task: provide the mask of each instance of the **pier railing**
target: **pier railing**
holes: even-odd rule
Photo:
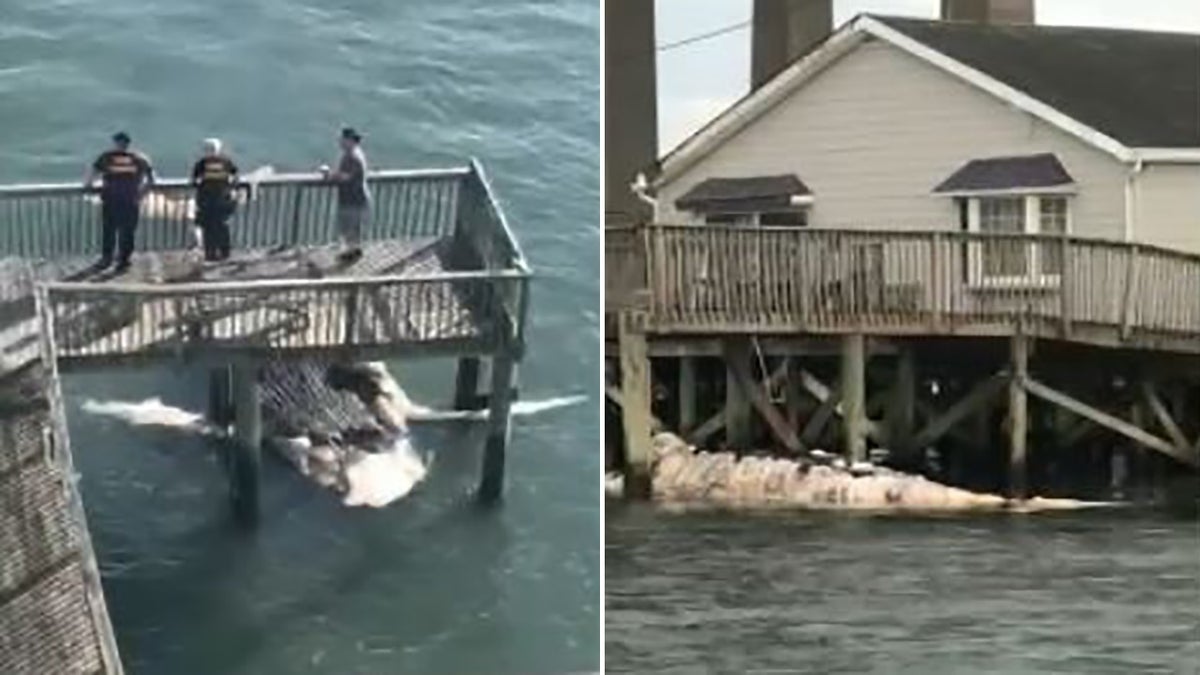
[[[49,283],[43,311],[56,336],[58,357],[67,362],[133,356],[153,358],[190,355],[200,351],[258,351],[397,349],[441,343],[487,351],[509,346],[521,339],[522,320],[527,310],[529,276],[517,271],[447,272],[430,276],[395,276],[306,280],[267,280],[178,284],[123,284],[118,286],[81,283]]]
[[[1153,246],[1056,235],[1010,235],[939,231],[884,231],[656,225],[623,233],[606,245],[609,310],[643,304],[652,330],[667,332],[836,332],[850,329],[882,333],[1006,332],[1019,322],[1041,331],[1072,337],[1087,331],[1105,330],[1108,340],[1128,341],[1139,333],[1175,337],[1200,337],[1200,256]],[[642,273],[645,277],[642,294],[636,293]]]
[[[472,232],[474,240],[500,250],[507,248],[511,258],[520,258],[518,249],[499,216],[488,211],[495,203],[480,165],[474,162],[467,167],[427,170],[389,170],[370,173],[369,180],[373,198],[371,217],[362,234],[364,240],[442,238],[465,226]],[[98,194],[78,184],[0,185],[0,256],[48,259],[95,255],[99,252],[101,212]],[[244,249],[327,244],[336,240],[336,186],[315,173],[303,174],[271,174],[237,186],[239,204],[230,221],[235,247]],[[194,245],[194,190],[185,179],[161,179],[143,200],[141,220],[136,236],[137,251],[182,250]]]

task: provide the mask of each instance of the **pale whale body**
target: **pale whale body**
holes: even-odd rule
[[[431,456],[422,456],[413,445],[407,426],[414,421],[444,421],[485,419],[486,412],[436,410],[413,401],[396,382],[382,363],[368,363],[356,367],[360,372],[368,374],[372,384],[370,400],[365,402],[378,422],[388,433],[386,444],[369,452],[359,448],[331,443],[316,445],[308,435],[268,438],[266,444],[280,454],[302,474],[318,485],[339,494],[344,506],[381,508],[405,497],[427,478],[432,465]],[[209,423],[203,415],[165,404],[156,396],[139,402],[86,400],[81,407],[85,412],[120,420],[135,426],[164,428],[192,434],[224,435],[225,431]],[[580,403],[587,399],[581,395],[528,402],[513,406],[514,416],[532,415]]]

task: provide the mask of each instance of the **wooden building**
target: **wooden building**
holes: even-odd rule
[[[793,453],[836,442],[853,460],[885,447],[895,463],[925,462],[928,448],[957,447],[943,463],[965,464],[1023,494],[1032,462],[1038,488],[1067,489],[1073,476],[1098,473],[1115,485],[1130,465],[1143,474],[1179,474],[1200,465],[1200,128],[1200,35],[859,16],[736,104],[658,162],[648,197],[657,202],[654,225],[606,229],[606,323],[614,398],[621,400],[628,464],[635,476],[647,472],[650,412],[704,442],[723,429],[726,444],[743,449],[766,440]],[[993,452],[992,438],[1003,439],[1004,453]]]

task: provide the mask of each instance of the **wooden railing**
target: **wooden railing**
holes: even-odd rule
[[[163,285],[147,284],[100,285],[85,283],[45,283],[41,323],[53,326],[58,357],[69,361],[129,356],[158,357],[183,355],[200,350],[310,350],[388,348],[444,342],[470,343],[485,351],[509,347],[520,339],[528,298],[528,275],[515,271],[445,273],[426,277],[408,276],[306,280],[267,280]]]
[[[1152,246],[1052,235],[989,235],[951,231],[882,231],[656,225],[623,233],[606,251],[608,310],[621,309],[634,296],[640,273],[639,257],[645,260],[645,307],[652,330],[667,332],[831,332],[851,329],[882,333],[1006,332],[1020,322],[1039,332],[1074,337],[1101,330],[1106,341],[1128,341],[1137,336],[1200,337],[1200,256]]]

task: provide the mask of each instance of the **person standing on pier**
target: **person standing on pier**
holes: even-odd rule
[[[231,158],[222,152],[222,144],[219,139],[209,138],[204,141],[202,158],[195,163],[192,172],[192,183],[196,188],[196,221],[201,230],[205,260],[216,261],[228,259],[231,251],[231,240],[228,221],[236,209],[236,202],[234,192],[238,175],[238,168]]]
[[[116,272],[120,273],[128,269],[134,246],[134,237],[138,223],[141,200],[154,183],[153,167],[148,157],[141,153],[130,149],[131,139],[127,132],[120,131],[112,136],[114,147],[100,155],[93,163],[85,182],[85,190],[92,190],[97,178],[101,178],[102,228],[101,258],[95,267],[99,272],[107,268],[113,263],[114,246],[117,254]]]
[[[327,167],[322,167],[324,178],[337,184],[337,229],[345,248],[338,258],[345,263],[351,263],[362,257],[361,233],[370,213],[371,196],[367,182],[368,167],[366,158],[361,146],[362,137],[354,128],[343,128],[340,137],[341,156],[337,169],[332,171]]]

